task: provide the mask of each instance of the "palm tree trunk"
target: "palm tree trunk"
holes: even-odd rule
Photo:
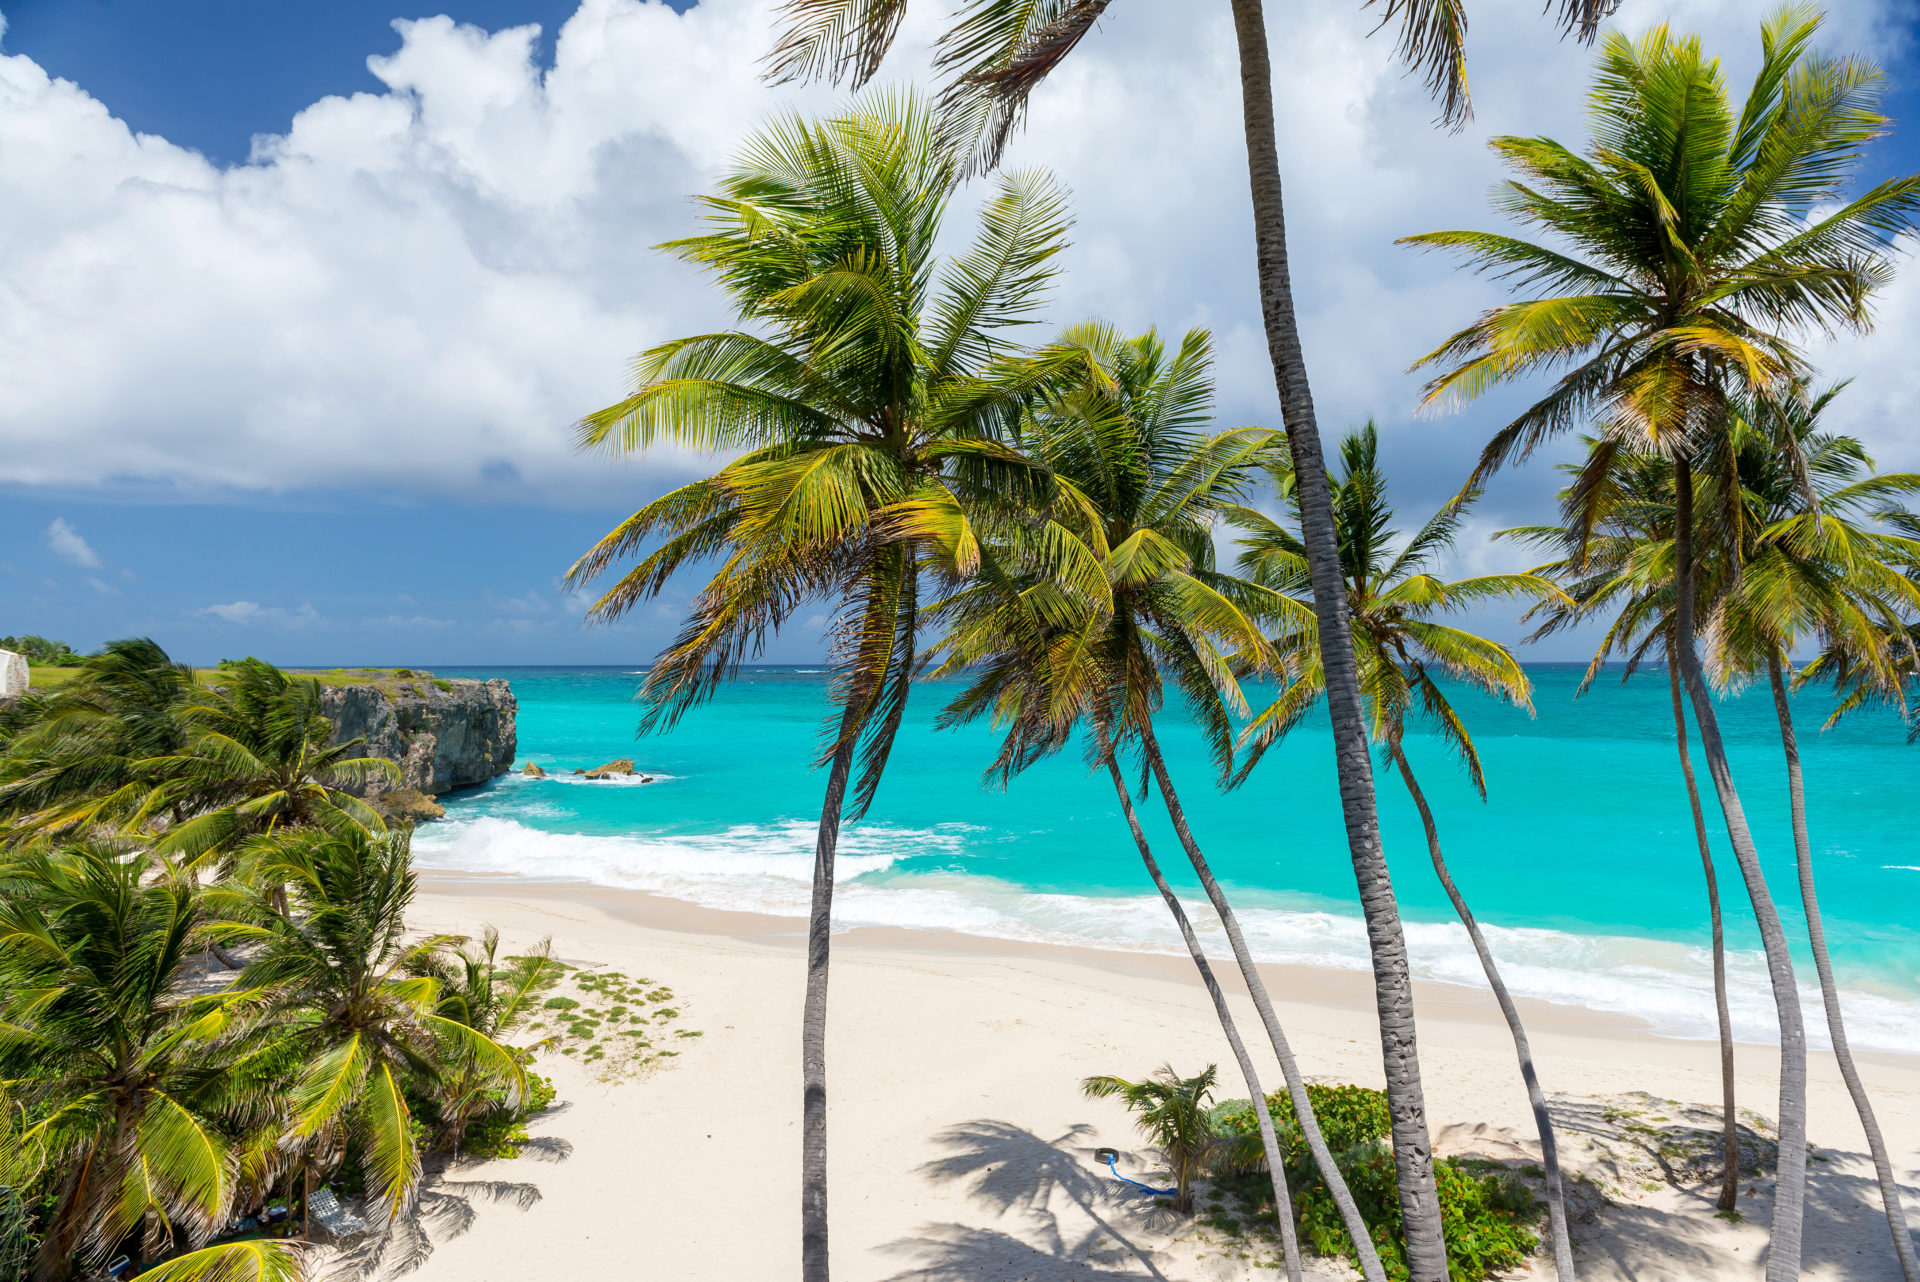
[[[1295,1221],[1281,1153],[1269,1109],[1255,1068],[1226,1001],[1183,906],[1165,879],[1140,824],[1127,787],[1103,735],[1100,740],[1105,760],[1125,817],[1145,867],[1173,917],[1211,999],[1223,1031],[1241,1071],[1249,1095],[1270,1173],[1289,1282],[1303,1282]]]
[[[1301,524],[1313,593],[1345,825],[1371,953],[1398,1184],[1411,1282],[1447,1282],[1449,1274],[1418,1059],[1410,970],[1405,941],[1380,838],[1367,736],[1363,720],[1327,477],[1292,299],[1272,92],[1270,58],[1261,0],[1231,0],[1239,57],[1262,316],[1297,479]]]
[[[1142,746],[1178,837],[1203,888],[1220,919],[1236,961],[1277,1056],[1306,1142],[1354,1243],[1361,1270],[1368,1282],[1385,1282],[1385,1273],[1367,1226],[1324,1139],[1289,1044],[1275,1014],[1267,990],[1238,925],[1237,918],[1190,831],[1149,722],[1141,720]]]
[[[1799,1277],[1801,1263],[1806,1171],[1806,1048],[1804,1024],[1793,966],[1780,918],[1766,882],[1732,775],[1717,721],[1717,711],[1704,680],[1697,650],[1693,619],[1693,486],[1690,457],[1675,459],[1676,499],[1676,641],[1682,676],[1694,713],[1709,771],[1762,938],[1779,1025],[1781,1042],[1777,1168],[1774,1209],[1766,1274],[1767,1282],[1788,1282]]]
[[[1690,757],[1677,658],[1673,652],[1670,631],[1667,669],[1675,724],[1677,748],[1688,797],[1706,884],[1710,921],[1713,979],[1719,1039],[1723,1104],[1723,1146],[1725,1157],[1721,1187],[1715,1208],[1726,1213],[1737,1208],[1740,1157],[1735,1090],[1735,1056],[1726,973],[1724,930],[1717,882],[1702,805]]]
[[[1470,939],[1511,1033],[1540,1141],[1547,1188],[1550,1234],[1557,1277],[1563,1282],[1573,1282],[1575,1274],[1556,1137],[1544,1093],[1539,1083],[1529,1043],[1518,1010],[1496,967],[1495,961],[1476,921],[1445,862],[1431,810],[1402,750],[1395,745],[1390,752],[1422,819],[1433,867]]]
[[[842,717],[839,742],[833,755],[818,830],[809,915],[807,967],[802,1036],[803,1098],[802,1143],[802,1282],[829,1282],[827,1197],[825,1044],[834,866],[846,790],[859,731],[859,716],[851,705]]]
[[[1791,813],[1800,891],[1834,1055],[1863,1127],[1880,1186],[1885,1212],[1905,1282],[1920,1282],[1920,1268],[1902,1207],[1901,1194],[1872,1105],[1857,1071],[1848,1042],[1817,899],[1806,816],[1802,770],[1779,653],[1768,655],[1770,683],[1786,761]]]

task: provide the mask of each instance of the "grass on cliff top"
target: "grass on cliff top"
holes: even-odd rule
[[[452,684],[422,669],[394,668],[336,668],[331,670],[287,669],[292,675],[316,677],[323,685],[340,687],[358,685],[373,685],[388,693],[402,693],[414,688],[434,685],[450,691]],[[82,672],[79,667],[30,665],[30,688],[42,691],[53,690]],[[195,668],[196,683],[210,688],[222,684],[222,672],[216,668]]]

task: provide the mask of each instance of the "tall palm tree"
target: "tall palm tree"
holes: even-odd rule
[[[1420,815],[1435,873],[1466,930],[1513,1039],[1542,1151],[1555,1268],[1563,1282],[1575,1276],[1556,1137],[1524,1025],[1477,921],[1446,864],[1434,818],[1403,747],[1409,711],[1418,711],[1457,756],[1483,800],[1487,789],[1477,749],[1463,719],[1435,677],[1435,671],[1531,711],[1531,683],[1507,647],[1437,620],[1439,616],[1489,602],[1524,597],[1539,601],[1565,598],[1549,580],[1530,574],[1495,574],[1447,582],[1432,574],[1434,563],[1452,547],[1474,496],[1469,495],[1439,510],[1401,547],[1385,476],[1378,463],[1378,432],[1371,422],[1341,442],[1342,475],[1330,480],[1358,673],[1372,736],[1397,769]],[[1267,751],[1301,720],[1325,691],[1313,615],[1301,626],[1296,616],[1284,620],[1285,632],[1275,642],[1291,680],[1242,735],[1245,752],[1236,781],[1243,781]],[[1299,533],[1253,508],[1239,506],[1227,511],[1227,520],[1246,529],[1239,564],[1242,575],[1290,599],[1303,601],[1313,590]],[[1281,495],[1297,496],[1296,477],[1285,455],[1278,455],[1274,470]]]
[[[1338,608],[1339,561],[1324,463],[1293,299],[1264,0],[1230,0],[1239,62],[1261,312],[1287,436],[1301,477],[1303,532],[1315,585],[1342,806],[1373,962],[1387,1092],[1392,1102],[1393,1143],[1412,1282],[1447,1282],[1448,1268],[1418,1063],[1410,978],[1404,938],[1379,837],[1371,765],[1345,617]],[[939,47],[938,65],[948,78],[941,106],[950,133],[975,147],[975,167],[990,168],[1024,115],[1031,93],[1097,23],[1111,0],[965,0]],[[899,30],[908,0],[785,0],[782,32],[770,57],[769,74],[774,79],[826,77],[862,85],[876,73]],[[1389,0],[1384,18],[1399,21],[1396,53],[1442,102],[1444,121],[1456,127],[1469,116],[1463,0]],[[1558,24],[1590,41],[1618,0],[1560,0]]]
[[[1716,1209],[1729,1213],[1737,1208],[1740,1154],[1736,1100],[1735,1053],[1727,979],[1724,926],[1717,877],[1691,755],[1678,656],[1674,582],[1674,466],[1670,459],[1654,452],[1616,451],[1605,475],[1583,487],[1577,480],[1589,470],[1578,463],[1560,465],[1576,479],[1559,496],[1568,524],[1515,527],[1495,534],[1560,552],[1562,558],[1534,569],[1564,584],[1569,596],[1537,605],[1526,617],[1542,620],[1528,640],[1538,640],[1595,617],[1613,616],[1575,694],[1584,695],[1611,656],[1620,655],[1626,662],[1622,680],[1631,679],[1646,658],[1659,655],[1667,676],[1678,757],[1707,894],[1712,979],[1720,1057],[1724,1161]],[[1717,600],[1718,582],[1703,590],[1696,576],[1696,599]],[[1590,451],[1601,443],[1591,436],[1585,440]]]
[[[54,1182],[34,1277],[62,1278],[74,1256],[98,1263],[144,1225],[147,1253],[156,1254],[178,1233],[200,1246],[223,1224],[234,1189],[229,1144],[215,1120],[193,1102],[211,1045],[233,1022],[229,996],[193,996],[188,969],[203,913],[190,886],[150,880],[151,860],[106,844],[76,844],[36,853],[10,870],[8,894],[0,897],[0,1075],[31,1109],[22,1140],[35,1149]]]
[[[174,663],[157,643],[145,638],[115,640],[79,663],[80,673],[49,694],[25,696],[11,715],[19,725],[0,742],[0,818],[8,823],[2,841],[114,822],[137,810],[152,785],[139,768],[144,759],[179,750],[187,736],[181,712],[195,684],[192,669]]]
[[[415,973],[425,958],[452,941],[436,936],[409,943],[404,917],[416,891],[406,831],[375,835],[354,826],[337,832],[313,828],[287,830],[254,839],[244,857],[265,885],[291,887],[284,904],[271,894],[256,895],[245,920],[225,923],[225,929],[258,945],[237,984],[263,995],[265,1007],[247,1052],[223,1074],[235,1084],[293,1076],[285,1097],[282,1146],[300,1151],[307,1184],[356,1151],[375,1216],[386,1222],[410,1207],[420,1178],[420,1159],[405,1091],[411,1082],[434,1086],[445,1072],[437,1052],[446,1045],[457,1048],[456,1072],[474,1065],[515,1104],[526,1089],[522,1058],[483,1032],[436,1010],[441,984],[434,976]]]
[[[1820,432],[1817,420],[1841,387],[1810,397],[1804,384],[1794,384],[1783,396],[1753,400],[1741,405],[1721,450],[1728,458],[1716,477],[1717,487],[1733,492],[1725,506],[1741,518],[1729,535],[1728,554],[1738,569],[1738,583],[1727,595],[1716,632],[1727,680],[1738,681],[1766,672],[1783,747],[1800,893],[1833,1052],[1867,1138],[1896,1252],[1907,1282],[1920,1282],[1920,1271],[1886,1144],[1851,1052],[1819,907],[1806,811],[1803,775],[1785,676],[1798,643],[1812,634],[1824,639],[1826,652],[1845,651],[1860,666],[1880,670],[1883,684],[1899,685],[1898,650],[1889,642],[1903,621],[1920,608],[1920,541],[1880,528],[1903,500],[1920,492],[1920,474],[1872,474],[1872,462],[1857,439]]]
[[[251,834],[288,827],[314,827],[336,831],[358,827],[378,832],[385,827],[377,812],[346,789],[376,779],[398,781],[398,765],[383,758],[357,755],[364,738],[333,744],[334,727],[323,712],[319,679],[292,675],[252,658],[223,667],[224,685],[192,695],[182,713],[187,741],[177,750],[139,763],[153,787],[138,817],[160,814],[176,818],[155,844],[156,852],[193,858],[231,853]]]
[[[1810,8],[1789,6],[1763,22],[1761,69],[1744,104],[1732,103],[1717,61],[1663,24],[1634,42],[1614,32],[1603,42],[1592,98],[1593,141],[1584,157],[1548,138],[1499,138],[1491,145],[1528,180],[1509,183],[1500,204],[1518,220],[1549,232],[1571,253],[1507,235],[1455,230],[1410,237],[1407,243],[1456,250],[1479,269],[1499,272],[1530,298],[1491,309],[1419,362],[1446,367],[1427,385],[1428,403],[1473,396],[1495,385],[1570,365],[1549,393],[1496,433],[1483,453],[1475,480],[1590,419],[1608,440],[1594,461],[1603,475],[1609,452],[1639,442],[1676,459],[1676,621],[1680,664],[1720,806],[1762,935],[1781,1033],[1779,1176],[1767,1269],[1770,1282],[1798,1276],[1804,1213],[1806,1046],[1791,955],[1739,798],[1698,654],[1693,602],[1694,458],[1725,425],[1729,392],[1766,390],[1799,368],[1802,358],[1788,336],[1793,326],[1868,329],[1870,296],[1893,272],[1893,240],[1912,229],[1920,203],[1920,176],[1889,180],[1849,199],[1841,189],[1887,121],[1876,109],[1883,76],[1871,61],[1833,59],[1810,48],[1822,19]]]
[[[700,450],[746,451],[722,468],[647,505],[606,536],[571,569],[569,582],[586,583],[657,535],[665,540],[594,604],[589,618],[606,621],[651,598],[687,563],[719,559],[677,639],[654,663],[642,687],[642,733],[666,729],[706,698],[804,604],[823,601],[838,612],[830,632],[836,717],[822,758],[829,768],[816,843],[803,1022],[802,1271],[808,1282],[827,1278],[825,1021],[835,852],[842,818],[862,815],[878,786],[920,659],[916,638],[925,577],[969,572],[979,556],[969,512],[978,501],[1045,502],[1045,478],[999,439],[1022,389],[994,376],[993,359],[1042,300],[1067,228],[1064,200],[1050,179],[1036,171],[1003,178],[984,207],[974,244],[943,264],[934,249],[958,176],[958,161],[940,141],[932,108],[912,97],[873,96],[828,121],[781,120],[751,138],[707,201],[710,233],[666,245],[670,253],[711,269],[751,328],[666,342],[639,357],[633,395],[582,422],[581,444],[613,453],[643,451],[662,441]]]
[[[1154,332],[1128,339],[1104,324],[1078,326],[1032,360],[1037,365],[1066,367],[1043,387],[1020,426],[1020,440],[1053,474],[1058,495],[1045,525],[1016,521],[987,524],[981,566],[970,584],[940,606],[948,625],[944,671],[968,673],[970,684],[941,717],[949,725],[989,713],[1008,731],[991,773],[1006,779],[1066,743],[1089,722],[1095,767],[1107,770],[1139,854],[1196,964],[1253,1100],[1266,1098],[1193,927],[1151,853],[1115,754],[1124,745],[1160,758],[1148,740],[1166,676],[1181,689],[1223,772],[1230,763],[1233,711],[1244,709],[1229,654],[1264,649],[1257,629],[1236,596],[1271,596],[1215,571],[1211,532],[1218,510],[1241,492],[1275,435],[1255,428],[1209,433],[1211,348],[1204,331],[1190,331],[1172,353]],[[1304,1135],[1356,1243],[1367,1278],[1385,1278],[1372,1239],[1320,1132],[1300,1073],[1227,899],[1189,832],[1182,844],[1222,922],[1283,1071]],[[1283,1165],[1271,1121],[1256,1110],[1291,1275],[1300,1268]],[[1101,591],[1090,596],[1052,572],[1059,564],[1096,565]],[[1178,801],[1163,761],[1154,769],[1164,801],[1177,812]],[[1267,608],[1309,613],[1281,597]]]

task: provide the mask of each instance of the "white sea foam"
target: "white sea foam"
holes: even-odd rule
[[[716,835],[594,836],[540,831],[506,818],[454,818],[420,828],[413,847],[421,866],[575,880],[650,891],[710,907],[802,918],[807,910],[816,826],[808,821],[740,825]],[[1168,954],[1185,951],[1157,897],[1106,897],[1036,892],[989,877],[956,872],[888,872],[903,858],[962,854],[968,830],[963,824],[920,829],[864,825],[843,830],[838,861],[837,926],[883,925],[954,930],[988,937]],[[1509,987],[1516,995],[1640,1017],[1662,1034],[1686,1038],[1715,1037],[1709,951],[1677,942],[1487,925],[1485,931]],[[1365,971],[1370,960],[1361,919],[1333,912],[1243,905],[1238,913],[1249,944],[1260,960]],[[1920,1000],[1867,992],[1846,994],[1850,1040],[1863,1049],[1920,1054]],[[1464,930],[1457,923],[1408,922],[1404,926],[1417,977],[1475,987],[1486,984]],[[1737,950],[1728,955],[1730,1001],[1736,1036],[1753,1042],[1778,1040],[1772,999],[1762,954]],[[1225,941],[1203,903],[1190,912],[1212,955],[1225,955]],[[1810,1043],[1825,1045],[1818,990],[1807,986],[1802,993]]]
[[[1920,872],[1920,865],[1882,865],[1883,869],[1888,870],[1903,870]]]

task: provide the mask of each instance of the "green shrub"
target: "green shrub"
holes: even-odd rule
[[[542,1005],[547,1009],[565,1011],[575,1009],[580,1005],[579,1001],[564,997],[555,997],[546,1000]]]
[[[451,692],[455,688],[451,680],[440,678],[433,678],[433,684],[444,692]]]
[[[1392,1126],[1384,1093],[1354,1086],[1307,1086],[1307,1092],[1323,1134],[1391,1278],[1401,1282],[1409,1276],[1402,1244],[1396,1166],[1388,1143]],[[1503,1173],[1476,1175],[1453,1159],[1441,1158],[1434,1163],[1452,1282],[1480,1282],[1493,1274],[1519,1267],[1538,1242],[1527,1226],[1538,1217],[1538,1206],[1525,1188]],[[1314,1253],[1357,1259],[1350,1237],[1324,1181],[1308,1153],[1288,1095],[1280,1091],[1267,1100],[1281,1143],[1300,1239]],[[1257,1129],[1249,1102],[1235,1099],[1216,1107],[1211,1114],[1215,1129],[1223,1134],[1250,1135]],[[1245,1174],[1227,1179],[1246,1200],[1271,1202],[1270,1184],[1263,1178]]]

